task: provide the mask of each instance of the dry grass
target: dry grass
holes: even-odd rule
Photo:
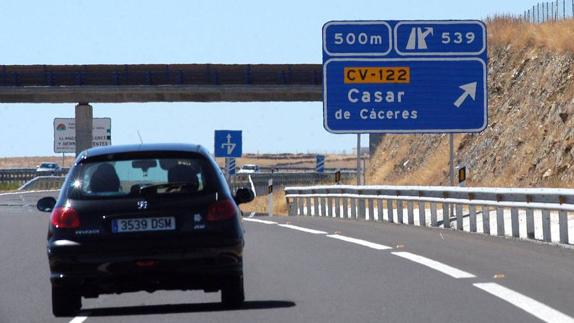
[[[246,213],[250,212],[263,213],[268,213],[268,196],[257,196],[255,200],[249,203],[241,205],[240,209]],[[287,215],[288,211],[284,191],[279,191],[274,193],[273,198],[273,215]]]
[[[533,47],[544,48],[562,53],[567,52],[574,52],[574,20],[567,20],[555,22],[549,22],[541,24],[532,24],[508,18],[497,18],[492,20],[488,24],[488,37],[489,45],[494,46],[511,46],[522,49]]]

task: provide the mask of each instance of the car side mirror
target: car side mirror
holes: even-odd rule
[[[234,201],[235,199],[236,204],[241,204],[250,202],[254,200],[255,196],[253,191],[249,188],[239,188],[236,193],[235,196]]]
[[[37,202],[36,206],[39,211],[46,212],[50,212],[53,210],[56,203],[56,199],[52,197],[44,197]]]

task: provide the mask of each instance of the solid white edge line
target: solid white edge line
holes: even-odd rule
[[[423,265],[436,270],[457,279],[466,278],[475,278],[476,276],[467,272],[458,269],[450,266],[431,259],[408,252],[392,252],[392,254],[412,261]]]
[[[81,323],[85,321],[88,317],[86,316],[78,316],[74,318],[68,323]]]
[[[251,218],[243,218],[243,221],[252,222],[260,223],[265,224],[277,224],[277,222],[270,221],[264,220],[255,219]]]
[[[514,291],[496,283],[475,283],[474,286],[487,292],[521,309],[543,321],[550,322],[574,322],[574,318],[571,317],[552,308],[529,297]]]
[[[327,234],[327,232],[317,230],[309,229],[297,226],[286,224],[279,224],[279,226],[286,228],[287,228],[304,232],[314,234]]]
[[[356,244],[374,249],[379,250],[387,250],[392,249],[391,247],[359,239],[349,237],[335,234],[336,235],[327,235],[327,237],[344,241]]]

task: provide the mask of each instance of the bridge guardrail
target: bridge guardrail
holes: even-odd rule
[[[335,173],[333,172],[318,173],[310,172],[287,172],[283,173],[263,173],[241,174],[236,175],[233,187],[252,187],[249,178],[250,176],[256,191],[257,195],[265,195],[267,191],[268,180],[272,178],[275,187],[284,187],[288,185],[316,185],[328,183],[335,183]],[[356,176],[354,172],[341,172],[341,180],[343,181],[352,179]]]
[[[336,185],[332,186],[286,187],[285,192],[290,215],[321,216],[372,221],[383,221],[435,227],[450,228],[476,233],[491,234],[566,244],[574,244],[574,218],[569,218],[569,212],[574,212],[574,189],[543,189],[433,187],[403,186],[352,186]],[[491,219],[493,213],[495,218]]]
[[[31,180],[39,176],[45,176],[42,174],[38,174],[35,168],[22,168],[18,169],[0,169],[0,182],[14,182],[23,183],[27,181]],[[69,169],[67,167],[55,172],[52,176],[62,176],[66,175]]]

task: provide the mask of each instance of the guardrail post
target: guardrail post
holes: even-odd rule
[[[340,202],[340,198],[339,197],[335,197],[335,216],[336,218],[340,218],[341,216]]]
[[[383,200],[381,199],[377,199],[377,219],[378,221],[382,221],[383,219]]]
[[[464,229],[463,224],[463,207],[461,204],[457,204],[455,205],[456,219],[456,226],[457,230],[462,230]]]
[[[519,237],[519,210],[516,208],[512,208],[511,211],[511,220],[512,236],[515,237]]]
[[[527,237],[530,239],[534,239],[535,237],[534,215],[534,213],[533,209],[527,209],[526,212],[526,225]]]
[[[426,226],[426,207],[424,202],[423,201],[419,201],[419,225],[422,226]]]
[[[298,203],[297,203],[299,207],[299,215],[302,216],[304,215],[304,199],[302,198],[298,198]]]
[[[346,219],[350,218],[349,217],[348,203],[348,199],[347,197],[343,197],[343,217]]]
[[[364,198],[359,198],[358,203],[358,214],[361,220],[366,220],[366,202]]]
[[[326,207],[327,199],[325,197],[321,197],[321,203],[320,207],[321,211],[321,216],[326,217],[327,215]]]
[[[292,215],[295,216],[299,215],[298,214],[298,198],[291,198],[292,211]]]
[[[373,199],[369,199],[368,201],[369,219],[370,221],[374,221],[374,201]]]
[[[450,205],[447,203],[443,203],[443,227],[446,228],[450,228],[450,214],[449,216]]]
[[[431,211],[431,227],[436,227],[437,225],[437,212],[436,203],[430,203]]]
[[[566,244],[570,243],[569,242],[568,229],[568,223],[567,212],[565,211],[560,211],[559,214],[559,222],[560,242]]]
[[[552,241],[551,240],[550,218],[550,211],[548,210],[542,210],[542,219],[543,237],[543,241],[548,242]]]
[[[403,205],[402,200],[397,200],[397,222],[401,224],[405,223],[404,222],[403,213]]]
[[[329,196],[327,199],[327,211],[328,217],[334,217],[333,203],[333,198]]]
[[[475,205],[469,205],[469,209],[470,225],[470,232],[477,232],[477,224],[476,213],[476,209]]]
[[[357,218],[357,207],[356,198],[352,197],[354,198],[351,198],[351,218],[356,220]]]
[[[319,216],[319,199],[316,195],[313,199],[314,216]]]
[[[393,200],[388,199],[387,201],[386,199],[387,209],[387,216],[388,222],[392,223],[394,222],[393,205]]]
[[[294,198],[287,198],[288,211],[288,215],[291,216],[295,216],[296,214],[296,210],[294,200]]]
[[[415,224],[414,223],[414,209],[413,202],[414,201],[411,200],[407,201],[408,221],[408,224],[411,225]]]
[[[312,216],[311,197],[310,199],[309,195],[306,199],[306,215],[308,216]]]
[[[483,233],[491,235],[490,234],[490,210],[488,206],[482,206],[482,211],[483,229]]]
[[[505,229],[504,214],[504,210],[502,207],[498,207],[496,208],[497,220],[497,235],[500,236],[504,236],[505,234]]]

